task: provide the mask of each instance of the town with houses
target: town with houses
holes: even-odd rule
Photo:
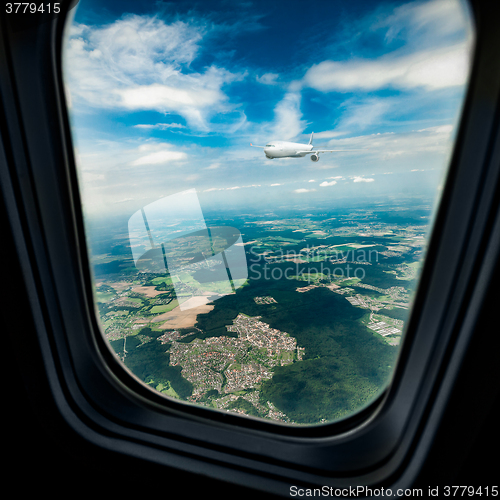
[[[286,421],[286,416],[271,406],[264,408],[259,403],[258,387],[263,381],[271,379],[273,375],[273,367],[277,365],[283,366],[303,359],[305,349],[298,346],[296,340],[287,333],[272,328],[257,317],[251,317],[240,313],[231,325],[227,327],[227,331],[237,333],[237,338],[224,336],[196,339],[189,343],[176,342],[174,331],[161,337],[162,342],[168,341],[172,342],[170,349],[170,363],[173,367],[179,364],[182,368],[181,375],[193,384],[193,394],[188,400],[199,403],[203,395],[210,391],[217,390],[217,398],[212,398],[213,406],[223,410],[231,402],[241,396],[262,411],[271,413],[270,418]],[[264,297],[262,303],[271,303],[271,297]],[[237,393],[243,391],[242,395]]]

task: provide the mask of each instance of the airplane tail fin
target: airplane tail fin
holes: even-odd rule
[[[314,134],[312,131],[309,142],[309,143],[307,144],[312,145],[313,139],[313,134]]]

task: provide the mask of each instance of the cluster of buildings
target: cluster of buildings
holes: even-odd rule
[[[166,344],[173,341],[178,340],[184,336],[179,331],[175,330],[170,330],[172,331],[167,331],[162,335],[156,338],[162,344]]]
[[[181,375],[193,384],[192,401],[199,401],[207,391],[214,390],[227,394],[258,387],[263,381],[271,379],[273,375],[272,369],[275,365],[293,363],[295,349],[297,353],[296,359],[302,360],[305,348],[297,348],[296,340],[288,334],[272,328],[257,317],[250,317],[240,313],[231,325],[227,327],[228,331],[238,333],[238,338],[230,337],[210,337],[204,340],[196,339],[189,343],[179,342],[179,331],[169,331],[157,339],[164,343],[171,342],[170,355],[170,364],[174,366],[178,365],[182,367]],[[257,353],[251,351],[251,346],[258,349]],[[253,397],[258,399],[258,394],[252,393]]]
[[[281,422],[291,423],[290,419],[286,415],[286,414],[277,409],[271,402],[267,401],[264,406],[259,400],[259,393],[258,389],[253,391],[249,391],[242,395],[231,393],[223,396],[214,401],[214,406],[219,409],[246,414],[243,410],[234,409],[229,409],[231,404],[241,398],[242,398],[249,402],[265,417]]]
[[[256,304],[268,304],[277,303],[277,302],[274,298],[270,296],[265,296],[267,297],[254,297],[254,300]]]
[[[231,367],[225,371],[226,382],[225,391],[227,393],[255,387],[258,384],[264,380],[272,378],[273,374],[269,369],[260,364],[254,363],[244,364],[240,365],[236,368],[231,369]]]
[[[296,342],[295,338],[291,337],[285,332],[272,328],[266,323],[259,321],[260,316],[254,317],[250,317],[240,313],[234,321],[232,326],[227,327],[228,331],[233,332],[237,332],[239,338],[250,342],[254,346],[267,349],[267,355],[277,354],[281,351],[294,351],[296,348]]]
[[[366,326],[384,337],[388,335],[401,335],[402,331],[394,326],[389,325],[383,321],[373,321]]]
[[[391,287],[387,289],[382,289],[374,286],[361,283],[358,283],[356,286],[377,291],[378,292],[390,297],[390,299],[385,298],[381,299],[371,297],[358,294],[351,296],[347,296],[346,299],[354,306],[370,309],[374,311],[382,308],[387,305],[401,307],[399,308],[409,309],[409,295],[404,287]]]
[[[371,302],[371,299],[358,294],[354,296],[350,296],[346,297],[346,300],[351,303],[351,305],[364,308],[370,308],[370,306],[369,302]]]

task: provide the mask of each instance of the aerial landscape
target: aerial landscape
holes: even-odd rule
[[[222,412],[285,426],[321,425],[345,419],[370,406],[390,385],[406,335],[436,211],[446,183],[446,175],[467,86],[473,43],[471,15],[460,0],[378,1],[311,0],[306,23],[302,2],[256,0],[241,2],[187,0],[128,2],[87,0],[78,3],[65,35],[62,66],[95,303],[100,331],[112,356],[154,393],[185,408],[192,404],[219,418]]]
[[[130,370],[149,386],[170,397],[216,409],[234,412],[290,424],[311,424],[336,420],[351,414],[376,398],[387,386],[397,360],[398,349],[408,317],[427,240],[430,206],[405,204],[401,207],[375,206],[357,209],[307,213],[298,218],[293,212],[232,216],[222,213],[207,217],[207,226],[225,224],[241,229],[248,268],[248,278],[243,286],[228,295],[209,297],[198,306],[181,311],[178,304],[206,293],[206,287],[196,281],[196,272],[172,275],[137,271],[127,243],[127,232],[109,235],[109,225],[100,237],[97,225],[93,239],[101,248],[110,243],[109,252],[93,255],[92,261],[95,279],[95,296],[103,332],[116,354]],[[173,281],[180,281],[182,285],[182,295],[175,295]]]

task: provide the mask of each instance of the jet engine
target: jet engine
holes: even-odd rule
[[[315,162],[319,161],[319,155],[317,154],[311,154],[310,158],[311,160],[311,161]]]

